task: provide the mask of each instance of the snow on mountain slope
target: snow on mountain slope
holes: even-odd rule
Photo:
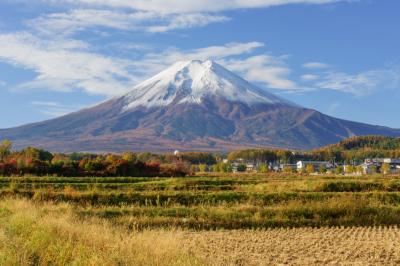
[[[151,107],[167,106],[172,103],[201,103],[205,97],[210,96],[221,97],[233,102],[241,102],[250,105],[261,103],[268,104],[278,104],[295,106],[292,103],[260,89],[253,85],[213,61],[192,60],[188,61],[178,62],[160,73],[136,86],[133,90],[124,97],[125,105],[123,109],[124,111],[141,106],[150,108]]]

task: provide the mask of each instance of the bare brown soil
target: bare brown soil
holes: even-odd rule
[[[372,227],[368,228],[354,227],[352,228],[308,228],[286,229],[276,229],[256,231],[247,230],[227,231],[214,231],[187,233],[187,243],[195,252],[213,265],[400,265],[400,229],[396,227]]]

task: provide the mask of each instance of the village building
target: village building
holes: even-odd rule
[[[400,159],[390,158],[372,158],[370,159],[366,159],[362,165],[361,165],[364,174],[372,174],[383,171],[382,170],[382,165],[384,164],[388,164],[390,169],[388,173],[399,173],[400,171]]]
[[[322,170],[322,168],[328,169],[333,167],[331,163],[330,162],[320,161],[298,161],[296,165],[297,165],[297,169],[298,171],[302,171],[306,170],[307,166],[311,165],[314,169],[315,172],[318,172]]]
[[[378,168],[378,166],[376,164],[368,162],[366,162],[362,164],[361,167],[363,171],[363,174],[373,174],[377,172]]]
[[[246,172],[252,172],[256,171],[256,168],[254,164],[246,164]]]

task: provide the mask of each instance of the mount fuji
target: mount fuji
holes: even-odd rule
[[[330,144],[351,136],[368,135],[400,136],[400,130],[348,121],[328,116],[314,110],[305,108],[258,88],[215,62],[209,61],[192,60],[185,62],[178,62],[160,73],[138,85],[125,95],[111,99],[96,106],[50,120],[14,128],[0,130],[0,139],[6,138],[12,140],[17,148],[29,146],[40,147],[51,151],[66,152],[78,151],[97,152],[118,152],[127,150],[146,151],[192,150],[205,151],[221,151],[238,149],[267,147],[276,148],[308,149]]]

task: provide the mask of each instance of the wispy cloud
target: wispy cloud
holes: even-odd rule
[[[284,77],[291,71],[284,64],[281,58],[269,56],[250,56],[255,49],[261,48],[265,45],[259,42],[237,43],[230,43],[219,46],[212,46],[189,50],[181,50],[177,48],[170,48],[160,53],[146,53],[138,60],[130,61],[89,52],[85,43],[66,39],[47,41],[42,40],[28,33],[20,32],[20,33],[0,35],[0,61],[4,61],[16,66],[31,70],[37,73],[35,79],[19,85],[18,89],[46,89],[66,92],[76,90],[81,90],[91,94],[97,94],[109,96],[119,95],[130,90],[140,81],[158,72],[177,61],[196,59],[211,59],[219,61],[232,70],[244,75],[251,80],[264,83],[269,87],[289,89],[295,86],[292,82]]]
[[[334,102],[332,103],[328,106],[329,113],[332,115],[336,113],[339,108],[340,110],[341,104],[340,102]]]
[[[61,104],[57,102],[49,101],[33,101],[29,104],[33,107],[40,112],[50,117],[56,117],[64,115],[70,113],[79,109],[83,107],[81,106],[69,106]]]
[[[268,88],[288,90],[295,90],[297,87],[294,81],[293,81],[288,77],[291,72],[285,61],[286,57],[285,56],[277,57],[269,55],[257,55],[242,59],[233,59],[222,61],[223,64],[227,66],[230,70],[235,71],[243,75],[247,79],[251,81],[261,83]]]
[[[334,70],[329,64],[317,61],[305,63],[302,67],[310,72],[295,77],[286,56],[276,56],[265,53],[265,44],[260,42],[230,43],[186,50],[172,47],[160,51],[139,43],[118,43],[119,48],[113,50],[138,50],[134,60],[128,60],[116,55],[107,56],[101,51],[96,50],[87,42],[80,40],[76,33],[90,29],[102,31],[102,28],[127,31],[140,31],[152,33],[159,33],[229,21],[229,17],[220,12],[236,9],[261,8],[290,4],[326,4],[342,1],[336,0],[225,0],[218,1],[210,0],[197,1],[177,0],[59,0],[37,0],[62,7],[58,13],[45,13],[24,23],[30,27],[23,31],[0,35],[0,61],[31,70],[37,74],[35,78],[18,86],[21,90],[42,88],[59,91],[69,91],[80,90],[90,94],[97,94],[109,96],[119,95],[131,89],[140,81],[158,72],[177,61],[196,59],[211,59],[216,61],[250,81],[261,84],[265,87],[287,91],[305,91],[309,88],[315,90],[334,90],[347,92],[356,95],[365,95],[373,92],[380,88],[393,88],[399,85],[399,69],[372,70],[356,74],[351,74]]]
[[[114,95],[125,91],[127,85],[136,82],[130,74],[128,70],[130,63],[125,60],[109,57],[98,54],[87,52],[85,43],[73,40],[60,40],[44,41],[28,33],[21,32],[12,34],[4,34],[0,35],[0,60],[4,61],[16,66],[31,70],[37,73],[36,78],[30,82],[22,84],[19,87],[26,88],[44,88],[61,91],[82,90],[92,94]]]
[[[264,47],[264,43],[258,42],[248,42],[246,43],[228,43],[224,45],[215,46],[211,46],[195,49],[187,50],[183,50],[176,48],[171,48],[167,49],[161,53],[150,53],[145,56],[144,60],[148,62],[164,62],[169,65],[178,61],[197,59],[203,60],[208,59],[216,60],[232,56],[249,54],[258,48]]]
[[[108,10],[84,9],[77,9],[62,13],[54,13],[43,15],[37,18],[28,21],[27,24],[39,32],[47,34],[60,33],[64,35],[68,35],[78,31],[84,30],[88,28],[99,27],[104,27],[125,30],[129,29],[134,30],[144,21],[156,18],[157,14],[150,12],[141,12],[127,13],[118,11]]]
[[[243,9],[265,8],[275,6],[294,4],[326,4],[352,0],[232,0],[222,0],[218,1],[210,0],[195,1],[179,0],[64,0],[37,0],[40,2],[57,5],[66,11],[55,13],[47,13],[28,21],[28,25],[43,34],[71,35],[75,32],[98,28],[109,28],[128,31],[141,31],[155,33],[161,33],[175,30],[202,27],[214,23],[228,22],[231,18],[221,14],[223,12],[228,10]],[[21,0],[21,2],[32,2],[27,0]]]
[[[25,32],[20,32],[12,34],[0,34],[0,61],[34,71],[37,75],[33,80],[20,84],[17,88],[24,89],[46,89],[58,91],[69,91],[80,90],[90,94],[97,94],[109,96],[119,95],[130,90],[138,83],[177,61],[196,59],[211,59],[216,61],[250,81],[262,84],[267,88],[278,89],[288,91],[307,91],[303,88],[310,88],[314,90],[336,90],[359,96],[368,95],[379,90],[400,88],[400,67],[395,67],[366,71],[354,74],[337,71],[329,68],[324,68],[321,64],[316,68],[317,62],[305,64],[314,67],[316,73],[300,75],[296,80],[287,61],[288,56],[275,56],[264,54],[257,54],[256,50],[264,47],[264,43],[257,42],[239,43],[230,43],[218,46],[211,46],[189,50],[170,48],[158,53],[152,52],[143,53],[135,62],[115,57],[111,57],[89,51],[89,45],[82,41],[64,38],[49,40],[44,40]],[[301,83],[307,81],[307,86]]]
[[[83,31],[89,29],[106,28],[129,31],[140,31],[157,33],[171,31],[171,30],[198,27],[202,27],[212,23],[229,21],[228,17],[221,15],[199,13],[183,14],[162,14],[154,12],[140,11],[130,11],[95,9],[76,9],[62,13],[54,13],[46,14],[34,19],[28,20],[27,25],[34,29],[41,34],[61,34],[65,36],[70,35],[76,32]]]
[[[310,74],[304,74],[303,76],[302,74],[300,78],[305,81],[311,81],[316,80],[320,77],[318,75]]]
[[[201,13],[193,13],[189,14],[183,14],[175,16],[170,17],[167,21],[165,25],[160,25],[144,27],[145,30],[151,32],[165,32],[177,29],[184,29],[198,27],[202,27],[212,23],[223,22],[229,21],[231,19],[225,16],[207,14]]]
[[[325,69],[330,68],[330,65],[325,63],[319,62],[309,62],[304,64],[303,63],[303,67],[309,69]]]
[[[59,3],[67,3],[75,5],[84,5],[102,7],[123,8],[127,8],[137,10],[157,12],[166,14],[175,13],[186,13],[209,12],[215,12],[238,9],[263,8],[282,5],[295,4],[326,4],[338,2],[348,1],[350,0],[220,0],[218,1],[212,0],[192,1],[184,0],[106,0],[60,0]],[[52,0],[41,0],[47,2],[55,2]]]
[[[301,80],[307,82],[308,86],[312,86],[312,90],[331,90],[345,92],[357,96],[357,97],[369,95],[379,91],[397,89],[400,87],[400,66],[393,66],[377,69],[368,70],[357,73],[348,73],[333,68],[330,64],[319,62],[309,62],[302,65],[305,68],[312,71],[312,74],[305,74],[300,76]]]
[[[393,66],[385,69],[373,70],[366,71],[355,74],[351,74],[333,71],[327,72],[315,83],[316,88],[323,89],[335,90],[353,94],[357,96],[363,96],[382,90],[389,90],[398,89],[400,86],[400,67]]]

